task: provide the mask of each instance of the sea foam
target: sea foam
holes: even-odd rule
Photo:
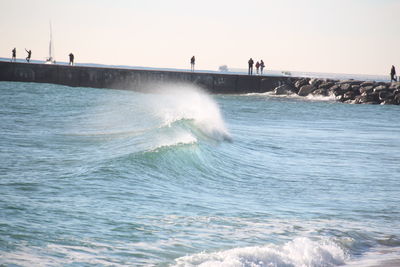
[[[271,244],[263,246],[246,247],[242,248],[236,248],[224,251],[209,253],[201,253],[183,257],[176,259],[174,266],[180,266],[235,267],[242,267],[246,266],[253,267],[300,267],[335,266],[344,264],[347,257],[346,252],[335,243],[329,240],[313,241],[308,238],[298,238],[280,246]]]

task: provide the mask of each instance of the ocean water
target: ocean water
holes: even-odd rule
[[[400,106],[354,105],[338,103],[328,99],[277,97],[266,94],[232,95],[208,95],[192,85],[165,84],[148,95],[130,91],[70,87],[47,84],[0,82],[0,266],[286,266],[396,266],[400,258]]]

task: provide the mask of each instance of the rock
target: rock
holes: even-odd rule
[[[372,90],[375,92],[379,92],[383,90],[386,90],[387,88],[387,86],[385,85],[380,85],[376,87]]]
[[[292,93],[292,87],[286,84],[279,86],[274,89],[274,93],[277,95],[281,95],[290,94]]]
[[[342,95],[348,91],[346,90],[344,90],[340,87],[342,86],[337,84],[333,86],[328,90],[330,91],[336,96]]]
[[[381,105],[388,105],[395,104],[393,99],[389,99],[385,100],[382,102],[381,101]]]
[[[376,82],[375,85],[376,86],[384,85],[386,86],[389,84],[385,82]]]
[[[340,89],[339,85],[335,84],[335,85],[329,88],[329,91],[334,92],[340,90]]]
[[[305,85],[301,87],[298,93],[299,96],[305,96],[314,91],[315,89],[316,91],[316,87],[315,87],[311,85]]]
[[[295,82],[295,86],[298,90],[299,89],[303,86],[309,84],[309,79],[301,79]]]
[[[361,87],[359,90],[359,91],[361,94],[365,92],[372,92],[372,91],[374,88],[375,87],[371,85],[369,86]]]
[[[376,96],[371,93],[364,92],[360,97],[362,98],[360,98],[364,104],[364,102],[370,102],[379,101],[379,96],[375,97]]]
[[[328,92],[327,89],[321,88],[318,89],[312,92],[313,95],[315,95],[328,96]]]
[[[340,89],[344,91],[348,91],[351,87],[352,85],[348,83],[342,83],[344,84],[340,84]]]
[[[314,78],[315,79],[311,79],[309,82],[309,84],[317,88],[319,87],[319,85],[323,83],[323,80],[318,79]]]
[[[400,104],[400,92],[398,95],[397,93],[394,97],[394,103],[398,105]]]
[[[333,86],[335,85],[335,83],[331,81],[327,81],[322,83],[321,83],[318,88],[321,89],[328,89]]]
[[[393,94],[389,91],[387,90],[383,90],[379,92],[378,97],[379,95],[379,100],[381,101],[386,100],[390,98],[393,99]]]
[[[378,104],[380,103],[379,94],[378,92],[374,92],[368,95],[372,97],[372,102],[373,100],[374,104]]]
[[[349,91],[347,92],[343,95],[343,99],[346,101],[347,100],[354,100],[355,96],[355,93],[353,91]]]
[[[363,96],[362,94],[361,96],[357,96],[355,99],[354,103],[357,104],[364,104],[372,101],[372,98],[371,98],[366,95]]]
[[[370,86],[374,86],[375,84],[375,82],[373,81],[364,81],[366,82],[362,82],[361,85],[363,87]]]
[[[354,85],[352,84],[357,85],[361,85],[362,83],[362,81],[350,80],[343,80],[338,83],[340,84],[347,84]]]
[[[351,90],[357,93],[359,93],[360,85],[351,85]]]

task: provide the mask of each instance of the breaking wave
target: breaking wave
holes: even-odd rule
[[[123,96],[119,95],[100,99],[88,113],[78,117],[79,121],[68,135],[94,139],[114,143],[111,149],[126,154],[145,151],[155,151],[159,148],[187,144],[194,144],[200,142],[212,142],[217,143],[231,140],[230,134],[226,127],[218,104],[208,95],[199,88],[192,85],[173,84],[156,87],[148,94],[132,92],[127,92]],[[121,142],[115,144],[115,140],[121,140]]]
[[[281,246],[277,245],[271,245],[237,248],[219,252],[207,253],[201,253],[183,257],[176,259],[175,266],[180,266],[235,267],[249,266],[254,267],[272,266],[277,267],[298,267],[307,266],[311,267],[316,266],[336,266],[344,264],[347,257],[346,252],[335,243],[329,240],[313,241],[308,238],[298,238]]]

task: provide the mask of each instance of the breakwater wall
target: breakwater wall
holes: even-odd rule
[[[210,93],[217,94],[228,94],[261,93],[271,91],[287,82],[288,77],[238,75],[217,73],[205,73],[173,71],[128,69],[61,65],[25,63],[0,62],[0,81],[9,81],[32,82],[58,84],[76,87],[89,87],[100,88],[123,89],[138,91],[145,91],[151,89],[148,87],[158,83],[190,83],[198,85]]]
[[[299,96],[316,95],[334,97],[335,100],[352,104],[400,104],[400,82],[393,83],[368,81],[320,79],[282,76],[256,76],[215,73],[189,72],[179,71],[131,69],[98,67],[57,65],[57,64],[16,63],[0,61],[0,81],[9,81],[50,83],[78,87],[85,87],[119,89],[131,90],[144,92],[152,90],[157,84],[174,83],[189,83],[194,84],[213,94],[238,94],[271,92],[276,95],[290,95],[295,94]]]
[[[306,96],[310,95],[319,96],[331,96],[337,101],[352,104],[365,104],[400,105],[400,82],[384,82],[368,81],[346,80],[317,79],[303,78],[288,78],[285,83],[277,87],[273,91],[275,95],[289,95],[296,94],[299,96]]]

